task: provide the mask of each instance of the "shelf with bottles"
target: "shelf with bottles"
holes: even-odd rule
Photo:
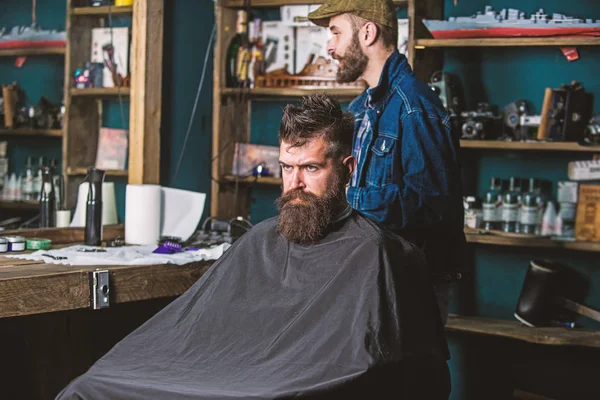
[[[44,129],[22,128],[0,128],[0,136],[6,135],[7,136],[38,136],[59,137],[63,137],[63,129]]]
[[[88,174],[88,169],[84,167],[69,167],[66,172],[68,176],[84,176]],[[116,177],[128,177],[128,170],[105,170],[105,175],[111,177],[109,176]]]
[[[567,47],[578,46],[600,46],[600,38],[588,37],[559,37],[537,38],[489,38],[467,39],[417,39],[415,42],[415,49],[420,50],[428,48],[461,47],[524,47],[547,46]]]
[[[310,3],[319,4],[324,2],[324,0],[318,1],[296,0],[251,0],[251,7],[278,7],[284,5],[305,5]],[[241,8],[246,6],[246,0],[220,0],[220,6],[228,8]],[[397,5],[407,5],[409,0],[393,0],[393,3]]]
[[[103,17],[109,15],[131,15],[133,12],[133,6],[104,6],[90,7],[80,6],[78,7],[73,7],[71,13],[72,15],[79,16],[99,16]]]
[[[593,348],[600,348],[600,331],[592,330],[557,327],[529,327],[517,321],[504,320],[487,318],[450,315],[445,329],[449,332],[467,333],[488,336],[507,338],[535,344],[547,345],[578,346]]]
[[[582,152],[600,152],[600,146],[583,146],[575,142],[556,142],[534,141],[512,141],[490,140],[460,140],[461,148],[470,149],[512,150],[521,150],[526,151],[530,150],[549,151]]]

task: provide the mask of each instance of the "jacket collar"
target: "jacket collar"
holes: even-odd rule
[[[385,63],[377,86],[368,88],[358,97],[354,100],[350,106],[351,111],[358,111],[363,108],[375,108],[381,103],[388,98],[391,93],[402,80],[406,76],[412,72],[411,68],[405,56],[399,53],[397,49],[389,55]]]

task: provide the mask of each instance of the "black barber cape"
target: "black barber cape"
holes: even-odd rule
[[[353,210],[347,217],[331,225],[326,237],[315,245],[303,246],[291,243],[277,233],[277,219],[273,218],[257,225],[237,241],[189,290],[120,342],[83,375],[73,381],[58,395],[58,399],[260,399],[301,398],[322,399],[351,398],[394,399],[447,398],[447,346],[422,253],[403,239],[383,230]],[[423,396],[433,389],[446,393],[445,397]],[[419,396],[408,395],[410,386]]]

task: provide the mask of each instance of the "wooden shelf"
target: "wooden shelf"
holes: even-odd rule
[[[72,9],[72,15],[103,16],[108,15],[109,13],[114,15],[119,14],[133,14],[133,6],[102,6],[100,7],[76,7]]]
[[[4,209],[23,210],[35,210],[39,209],[39,201],[33,200],[16,200],[0,199],[0,208]]]
[[[87,168],[75,168],[69,167],[67,170],[67,175],[72,176],[82,176],[87,175]],[[128,175],[128,171],[126,170],[105,170],[105,172],[106,176],[121,177],[127,177]]]
[[[574,328],[549,327],[537,328],[529,327],[516,321],[503,320],[474,317],[469,317],[450,315],[445,329],[450,332],[461,332],[481,335],[507,338],[524,341],[530,343],[546,345],[579,346],[594,348],[600,348],[600,331],[586,330]]]
[[[40,129],[22,128],[8,129],[4,128],[0,128],[0,135],[21,136],[39,136],[62,137],[64,132],[60,129]]]
[[[596,46],[600,45],[600,38],[590,37],[591,38],[570,37],[534,38],[486,38],[464,39],[418,39],[415,43],[415,49],[423,49],[429,47],[433,47],[437,48],[444,47],[508,47],[531,46]]]
[[[318,93],[324,93],[337,98],[354,98],[362,93],[364,89],[358,88],[317,88],[311,89],[278,88],[261,88],[247,89],[225,88],[221,89],[221,94],[226,96],[241,95],[245,95],[253,98],[266,97],[282,98],[291,97],[300,97]]]
[[[276,7],[284,5],[304,5],[312,3],[315,4],[320,4],[324,3],[324,0],[252,0],[251,4],[253,8],[254,7]],[[221,6],[229,8],[239,8],[244,7],[244,0],[221,0]],[[399,5],[407,5],[409,0],[393,0],[394,4]]]
[[[125,96],[130,96],[130,88],[113,88],[87,88],[85,89],[71,89],[71,96],[85,96],[96,97],[117,96],[120,92],[120,95]]]
[[[600,242],[566,241],[554,240],[542,237],[530,235],[512,233],[505,233],[498,231],[487,231],[479,229],[472,229],[464,227],[467,242],[472,243],[487,244],[491,245],[508,246],[542,248],[566,249],[570,250],[596,252],[600,252]]]
[[[271,177],[253,177],[255,176],[247,177],[239,177],[231,175],[226,175],[222,177],[222,181],[232,183],[238,182],[244,184],[258,184],[280,186],[283,182],[281,178]]]
[[[53,55],[64,55],[66,51],[65,47],[58,47],[54,48],[35,48],[13,49],[0,49],[0,57],[3,56],[9,57],[28,56]]]
[[[485,140],[460,140],[461,148],[489,149],[506,150],[531,150],[554,151],[587,152],[600,152],[600,146],[582,146],[574,142],[539,142],[533,141],[529,142],[511,141]]]

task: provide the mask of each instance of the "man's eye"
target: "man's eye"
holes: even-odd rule
[[[312,172],[318,171],[316,170],[319,169],[315,166],[307,166],[306,169],[307,171]]]
[[[281,166],[284,171],[291,171],[292,167],[288,165],[283,165]]]

